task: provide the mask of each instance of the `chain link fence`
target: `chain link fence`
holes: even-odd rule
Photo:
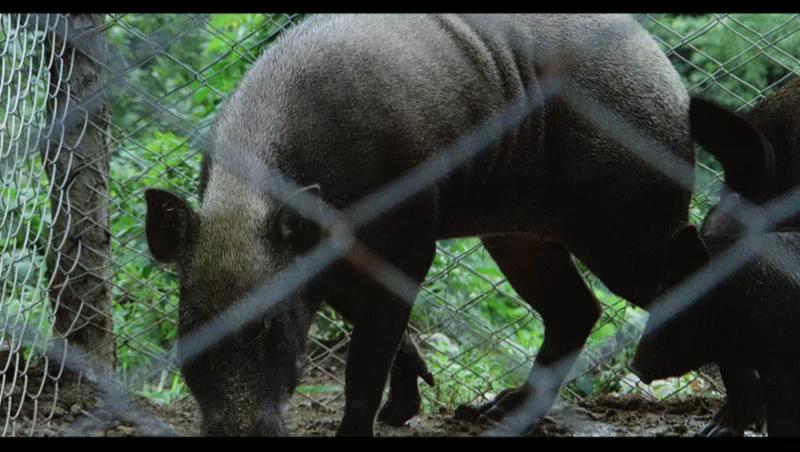
[[[178,301],[177,277],[171,270],[154,264],[144,236],[144,188],[158,186],[184,195],[196,208],[201,156],[199,137],[206,136],[220,105],[255,59],[285,30],[307,18],[305,14],[169,15],[126,15],[82,16],[3,14],[0,18],[0,135],[0,307],[0,432],[5,436],[58,434],[47,426],[68,407],[59,402],[59,385],[73,366],[93,381],[107,382],[121,401],[133,393],[166,403],[190,396],[174,364]],[[512,289],[477,239],[440,241],[436,258],[418,297],[409,327],[438,383],[423,390],[425,412],[488,399],[503,389],[523,383],[544,336],[541,318]],[[703,92],[727,106],[747,110],[800,72],[800,14],[710,14],[706,15],[643,15],[636,17],[662,46],[692,94]],[[686,394],[721,395],[723,389],[712,369],[644,386],[626,367],[644,326],[644,312],[613,295],[578,262],[578,266],[605,308],[561,395],[569,403],[607,393],[635,393],[654,401]],[[305,378],[296,394],[322,409],[335,409],[343,397],[343,372],[350,327],[333,309],[323,308],[313,326]],[[700,224],[708,207],[717,202],[723,174],[718,163],[703,153],[699,162],[691,213],[693,223]],[[76,344],[85,352],[68,361],[68,344]],[[78,408],[75,417],[94,415]]]

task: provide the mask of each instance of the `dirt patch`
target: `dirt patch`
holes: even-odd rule
[[[191,397],[166,405],[160,405],[138,396],[133,399],[124,419],[111,415],[101,393],[86,382],[80,384],[74,379],[66,378],[60,381],[56,405],[52,407],[53,394],[43,391],[37,398],[38,407],[48,407],[35,412],[34,403],[25,404],[16,422],[27,431],[31,427],[22,425],[38,418],[34,431],[34,436],[104,436],[199,435],[200,416],[197,406]],[[531,435],[535,436],[690,436],[699,431],[719,406],[721,400],[701,397],[654,402],[637,395],[605,395],[571,405],[557,405]],[[338,390],[323,405],[299,394],[293,397],[287,411],[287,421],[290,434],[297,436],[331,436],[335,434],[343,412],[343,398]],[[376,436],[479,436],[491,427],[454,420],[450,411],[415,416],[404,427],[393,427],[376,423]],[[314,383],[326,383],[324,376],[310,376]],[[336,382],[326,381],[332,387]]]
[[[608,395],[567,406],[556,406],[537,428],[532,432],[530,436],[585,437],[620,436],[624,437],[647,436],[692,436],[702,428],[720,404],[720,400],[716,399],[695,397],[687,399],[656,402],[645,399],[637,395]],[[452,412],[416,416],[403,427],[391,427],[376,423],[376,436],[480,436],[492,426],[474,424],[452,419]],[[343,407],[338,403],[336,409],[316,407],[309,401],[298,401],[290,410],[290,429],[295,435],[324,436],[334,435],[338,425]]]
[[[59,381],[57,389],[54,384],[47,385],[37,396],[35,400],[23,400],[20,414],[14,419],[14,430],[27,437],[33,430],[33,436],[120,436],[167,435],[197,435],[198,431],[199,412],[195,403],[190,397],[168,406],[159,405],[139,396],[135,396],[127,401],[124,417],[114,416],[109,409],[111,401],[105,399],[103,393],[92,385],[65,374]]]
[[[36,397],[24,400],[15,421],[14,431],[33,432],[33,436],[133,436],[172,435],[195,436],[200,434],[200,415],[198,407],[191,397],[166,405],[160,405],[140,396],[133,397],[121,418],[112,416],[108,409],[114,401],[104,400],[103,394],[91,385],[68,376],[60,377],[57,392],[52,381],[45,385],[35,366],[28,370],[28,393],[39,387]],[[719,399],[696,397],[656,402],[635,394],[606,395],[572,404],[559,403],[530,436],[690,436],[701,429],[721,403]],[[313,374],[303,379],[307,387],[326,387],[328,392],[308,397],[296,393],[287,410],[287,422],[290,434],[297,436],[331,436],[335,434],[345,408],[341,385],[325,375]],[[478,436],[490,429],[491,425],[478,425],[453,419],[453,411],[444,411],[416,416],[402,427],[393,427],[376,422],[375,433],[379,436]],[[748,432],[748,437],[761,434]]]

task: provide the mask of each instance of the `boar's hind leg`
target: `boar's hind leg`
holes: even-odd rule
[[[390,379],[389,395],[387,401],[378,413],[378,420],[388,425],[401,426],[407,421],[418,413],[422,403],[417,381],[420,377],[430,386],[434,386],[434,379],[418,349],[406,332],[403,337],[401,344],[397,351],[391,370]]]
[[[397,350],[391,369],[390,378],[389,398],[379,412],[378,420],[389,425],[401,426],[418,413],[421,405],[421,398],[417,382],[420,377],[430,386],[434,386],[434,379],[418,349],[406,331]],[[353,298],[345,294],[339,294],[331,297],[327,302],[349,322],[353,324]]]
[[[765,385],[767,420],[767,432],[770,437],[778,436],[783,437],[800,437],[800,389],[798,383],[800,375],[798,371],[800,365],[790,363],[774,366],[765,371],[759,370]]]
[[[345,413],[337,436],[372,436],[374,421],[393,359],[405,333],[412,306],[406,298],[388,289],[386,285],[362,274],[358,276],[353,292],[358,296],[358,303],[353,305],[353,333],[349,348],[345,378]],[[406,293],[412,301],[435,255],[435,242],[431,234],[430,240],[415,241],[421,234],[393,235],[389,238],[365,243],[370,251],[391,264],[406,275],[405,282],[413,281],[415,293]],[[376,267],[368,261],[362,267]],[[381,244],[392,244],[385,247]],[[383,274],[391,278],[391,274]]]
[[[515,414],[513,422],[508,422],[509,430],[497,431],[505,434],[520,435],[529,432],[550,409],[562,384],[600,314],[600,306],[593,294],[586,285],[575,267],[565,246],[559,243],[538,241],[532,236],[518,234],[483,238],[483,243],[516,292],[542,316],[545,327],[545,340],[531,370],[527,385],[503,391],[492,401],[477,407],[463,405],[456,410],[456,417],[469,420],[508,418],[511,411],[519,407],[524,410]]]
[[[724,405],[714,414],[712,418],[697,435],[700,436],[743,436],[746,428],[754,423],[759,430],[763,425],[765,413],[763,386],[758,374],[755,370],[737,367],[731,367],[719,364],[720,371],[727,394],[727,399]]]

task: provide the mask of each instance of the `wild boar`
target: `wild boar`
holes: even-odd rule
[[[628,15],[543,15],[316,15],[286,32],[258,59],[221,110],[213,130],[213,147],[204,162],[203,205],[195,213],[181,197],[158,189],[147,192],[147,239],[155,259],[177,265],[181,284],[179,347],[189,332],[214,319],[329,237],[330,231],[297,212],[276,195],[259,189],[259,174],[276,171],[352,220],[365,198],[425,168],[446,169],[434,182],[403,186],[410,195],[354,226],[357,244],[397,268],[418,289],[433,259],[437,239],[479,236],[515,290],[542,315],[548,333],[531,372],[531,384],[509,391],[486,411],[500,414],[533,399],[545,409],[527,415],[522,431],[535,425],[555,400],[558,390],[601,312],[599,304],[574,267],[570,253],[582,260],[612,291],[641,306],[703,263],[702,244],[696,229],[688,224],[689,189],[640,157],[639,149],[605,128],[616,119],[646,139],[661,160],[693,170],[694,154],[688,127],[688,96],[675,70],[649,34]],[[203,413],[205,430],[211,434],[285,434],[280,411],[300,378],[297,365],[314,314],[325,301],[348,311],[354,328],[347,356],[344,417],[337,434],[370,436],[387,377],[407,325],[412,301],[359,269],[352,251],[276,306],[264,319],[256,319],[182,365],[183,374]],[[599,119],[586,116],[585,100],[612,113]],[[469,142],[483,142],[469,158],[458,159]]]

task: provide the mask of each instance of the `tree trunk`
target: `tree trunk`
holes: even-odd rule
[[[113,369],[116,365],[116,350],[113,332],[113,316],[110,287],[112,277],[109,220],[109,168],[111,149],[109,137],[110,111],[107,96],[108,73],[106,67],[108,43],[104,26],[104,16],[99,14],[71,14],[57,33],[57,50],[66,42],[62,65],[54,64],[51,70],[51,90],[58,90],[49,109],[52,116],[47,130],[43,160],[51,187],[52,245],[48,267],[50,279],[49,294],[55,316],[54,333],[67,339],[70,346],[78,346],[99,364],[95,371]]]

